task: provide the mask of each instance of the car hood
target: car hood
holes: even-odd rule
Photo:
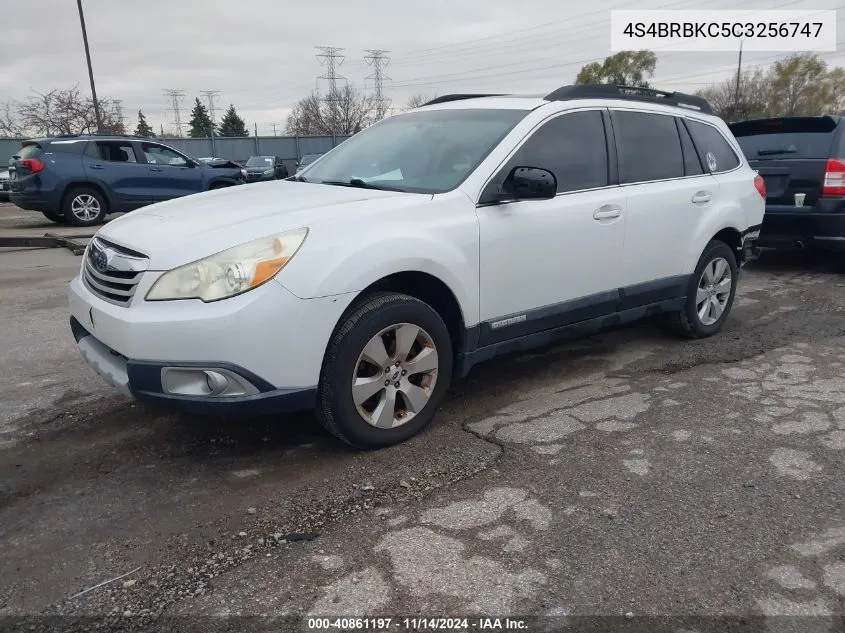
[[[188,196],[149,206],[126,214],[106,224],[97,232],[97,236],[121,246],[140,252],[149,256],[149,270],[167,270],[273,233],[304,227],[311,229],[329,224],[338,217],[369,215],[430,200],[429,195],[373,190],[287,181],[271,181],[247,186],[231,187]]]

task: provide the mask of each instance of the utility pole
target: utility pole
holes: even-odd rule
[[[376,103],[377,113],[377,118],[380,119],[384,117],[390,106],[390,101],[384,97],[383,85],[384,81],[391,79],[383,74],[384,68],[390,63],[390,58],[385,55],[388,51],[377,49],[370,49],[365,51],[368,55],[364,58],[367,64],[373,67],[373,74],[365,79],[374,81],[374,95]]]
[[[82,4],[82,0],[77,0],[78,9],[84,44],[93,103],[97,128],[98,133],[102,131],[102,121],[98,99],[96,93],[95,84],[91,60],[86,28]]]
[[[210,118],[212,123],[210,131],[212,155],[216,157],[215,137],[214,128],[216,119],[215,116],[215,111],[214,100],[215,96],[219,94],[219,91],[209,90],[201,91],[201,94],[205,95],[208,101]]]
[[[743,41],[741,38],[740,43],[737,72],[734,101],[734,122],[739,121],[740,99],[740,86],[742,62],[742,51]]]
[[[326,73],[317,78],[327,80],[329,87],[329,92],[326,101],[332,105],[338,98],[337,87],[338,80],[346,81],[344,77],[338,74],[337,69],[343,63],[345,56],[341,55],[343,48],[329,47],[322,46],[317,48],[320,52],[317,56],[321,64],[326,65]]]
[[[177,138],[182,136],[182,124],[180,116],[180,106],[179,108],[180,99],[185,95],[184,91],[172,89],[168,89],[164,91],[164,95],[171,99],[172,108],[168,108],[174,113],[174,122],[176,129]]]

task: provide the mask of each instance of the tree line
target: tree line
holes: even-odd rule
[[[737,75],[699,90],[695,93],[709,102],[717,115],[729,121],[761,117],[835,114],[845,110],[845,67],[831,67],[818,55],[811,53],[795,53],[765,68],[753,68],[740,73],[737,92]],[[0,137],[94,133],[97,129],[93,100],[83,95],[77,86],[66,89],[55,89],[45,92],[33,91],[25,100],[0,103]],[[384,118],[389,112],[383,103],[347,84],[324,96],[314,92],[299,100],[289,114],[285,129],[289,135],[351,135]],[[605,83],[648,88],[657,66],[657,55],[651,51],[620,51],[600,62],[593,62],[583,66],[575,77],[575,84]],[[188,124],[188,136],[196,138],[214,135],[222,137],[244,137],[249,135],[246,124],[231,103],[219,122],[212,121],[208,108],[196,97]],[[126,132],[117,100],[105,98],[98,101],[102,122],[101,132],[121,134]],[[156,136],[140,109],[134,134],[145,137]],[[418,94],[409,98],[402,109],[414,109],[437,95]]]

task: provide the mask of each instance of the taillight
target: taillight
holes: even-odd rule
[[[37,159],[24,159],[19,161],[19,165],[25,166],[33,173],[37,173],[45,168],[45,163]]]
[[[754,181],[755,186],[758,192],[764,200],[766,197],[766,186],[763,177],[758,174],[755,176]]]
[[[822,195],[845,195],[845,161],[831,158],[827,160],[825,171],[824,181],[822,189]]]

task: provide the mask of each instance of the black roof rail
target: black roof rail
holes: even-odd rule
[[[665,104],[694,110],[709,114],[713,113],[711,106],[706,100],[698,96],[677,92],[670,92],[647,88],[609,84],[578,84],[564,86],[546,95],[545,99],[549,101],[561,101],[573,99],[601,98],[606,99],[621,99]]]
[[[503,96],[501,92],[498,94],[454,94],[444,95],[431,100],[421,105],[425,106],[467,99],[498,96]]]

